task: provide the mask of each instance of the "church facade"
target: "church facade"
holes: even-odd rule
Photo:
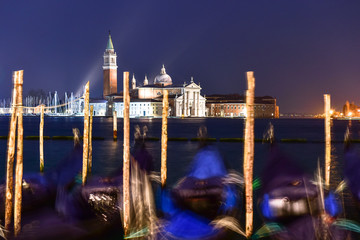
[[[149,85],[144,85],[138,86],[132,90],[137,92],[134,94],[140,99],[157,99],[162,101],[163,91],[167,90],[169,94],[169,115],[177,117],[206,117],[206,100],[201,94],[201,89],[200,84],[195,83],[192,77],[190,83],[185,82],[181,85],[173,85],[171,77],[167,74],[164,64],[159,75],[156,76],[153,84]]]
[[[172,78],[166,72],[164,64],[160,70],[160,74],[155,77],[151,84],[146,75],[142,84],[137,84],[134,74],[130,83],[130,117],[160,117],[162,114],[162,99],[164,90],[167,90],[169,94],[169,116],[178,117],[206,117],[206,99],[201,94],[201,89],[200,84],[196,84],[191,77],[191,82],[178,85],[173,84]],[[117,87],[117,57],[115,52],[110,34],[109,35],[108,44],[103,56],[104,60],[103,69],[103,95],[104,101],[90,101],[90,105],[94,105],[94,109],[98,109],[93,115],[100,116],[110,116],[116,111],[118,117],[123,117],[123,105],[122,92],[118,92]],[[101,109],[105,107],[107,109]]]

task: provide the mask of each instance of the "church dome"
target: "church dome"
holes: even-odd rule
[[[172,84],[172,80],[170,76],[167,73],[166,75],[166,71],[164,65],[163,66],[159,75],[156,76],[154,80],[154,84],[157,84],[165,86],[170,85]]]

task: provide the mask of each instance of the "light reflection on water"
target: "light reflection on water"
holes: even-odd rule
[[[122,119],[118,119],[118,142],[113,142],[112,137],[112,118],[94,118],[93,136],[105,137],[105,140],[93,140],[93,174],[105,176],[117,169],[122,168],[122,141],[123,137],[122,133],[123,123]],[[191,138],[196,137],[198,128],[203,125],[207,127],[209,136],[217,138],[236,138],[243,137],[243,119],[212,119],[201,118],[197,119],[168,119],[168,137],[182,137]],[[305,138],[309,141],[324,141],[324,119],[278,119],[274,120],[262,119],[255,121],[255,139],[261,139],[270,122],[274,125],[275,139],[290,138]],[[179,179],[184,176],[198,148],[198,142],[174,142],[168,141],[168,185],[172,185]],[[294,158],[296,162],[310,173],[314,173],[319,159],[322,169],[324,165],[325,144],[320,142],[311,143],[278,143],[280,149]],[[68,136],[72,135],[72,128],[76,127],[83,131],[83,119],[79,117],[69,118],[45,117],[44,136],[53,136],[57,135]],[[243,144],[239,142],[218,142],[214,143],[219,149],[228,167],[242,173],[243,149]],[[44,140],[45,156],[45,171],[52,168],[71,150],[73,145],[72,141],[60,141]],[[342,179],[343,159],[343,143],[332,143],[331,185],[334,189]],[[37,141],[24,141],[24,172],[39,171],[39,146]],[[133,133],[135,125],[148,126],[148,136],[161,138],[161,119],[131,119],[131,142],[133,142]],[[258,177],[262,170],[267,156],[269,145],[255,142],[254,177]],[[38,135],[39,117],[24,117],[24,136]],[[161,141],[156,141],[146,142],[149,152],[153,155],[155,169],[160,172],[160,155]],[[348,122],[334,120],[332,124],[332,139],[336,141],[342,141]],[[3,178],[5,174],[6,148],[6,140],[0,140],[0,170],[0,177]],[[9,117],[0,117],[0,136],[8,135]],[[351,130],[355,139],[359,139],[360,125],[358,121],[353,121]],[[345,206],[354,208],[349,191],[344,191]],[[346,211],[349,217],[359,219],[357,211]],[[360,144],[355,144],[356,148],[360,149]],[[255,203],[257,193],[255,191]]]
[[[113,142],[112,137],[112,118],[94,118],[93,136],[105,137],[105,140],[93,140],[93,174],[106,174],[122,166],[122,132],[123,124],[122,119],[118,119],[118,142]],[[196,137],[198,128],[203,125],[207,127],[209,136],[217,138],[238,138],[243,136],[243,119],[212,119],[200,118],[198,119],[168,119],[168,137],[182,137],[191,138]],[[324,140],[324,121],[320,119],[312,119],[294,120],[280,119],[274,120],[262,119],[255,122],[255,139],[261,139],[270,121],[274,125],[275,139],[290,138],[305,138],[309,141],[319,141]],[[168,142],[168,170],[169,182],[174,182],[185,173],[188,166],[198,147],[198,142]],[[280,148],[292,157],[302,166],[311,172],[315,170],[318,158],[323,168],[325,148],[325,143],[279,143]],[[83,119],[79,117],[67,118],[53,117],[45,117],[44,136],[72,136],[72,128],[76,127],[83,131]],[[215,142],[229,167],[242,172],[243,144],[238,142]],[[72,147],[72,141],[60,141],[44,140],[45,156],[45,170],[54,166]],[[342,178],[343,143],[333,143],[332,147],[331,186],[337,185]],[[39,154],[38,141],[28,141],[24,142],[25,166],[25,171],[37,171]],[[133,142],[134,125],[148,126],[148,136],[161,138],[161,119],[131,119],[131,142]],[[267,155],[268,144],[257,143],[255,145],[255,162],[254,171],[255,177],[259,175]],[[39,118],[35,117],[24,117],[24,136],[38,135]],[[347,121],[333,121],[332,134],[332,139],[338,141],[342,140],[348,123]],[[146,142],[150,152],[153,156],[156,169],[160,169],[160,141]],[[8,135],[8,128],[9,118],[0,116],[0,136]],[[0,157],[4,160],[0,162],[1,169],[5,169],[6,147],[6,140],[0,140]],[[352,124],[353,138],[359,138],[360,123],[354,120]],[[0,176],[4,176],[4,171],[0,172]]]

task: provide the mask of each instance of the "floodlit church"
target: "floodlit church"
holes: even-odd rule
[[[173,84],[172,78],[166,72],[165,66],[163,65],[158,75],[154,79],[151,83],[146,76],[143,81],[139,84],[133,75],[130,84],[131,88],[130,93],[130,117],[160,117],[162,114],[162,98],[164,90],[168,90],[169,96],[169,116],[180,117],[206,117],[206,99],[201,94],[201,89],[200,84],[196,84],[191,77],[190,83],[185,82],[179,85]],[[116,111],[118,117],[123,117],[123,104],[122,93],[118,92],[117,85],[117,56],[115,52],[110,33],[109,35],[108,44],[103,56],[104,60],[103,69],[103,100],[91,100],[89,104],[94,106],[94,115],[99,116],[110,116]]]

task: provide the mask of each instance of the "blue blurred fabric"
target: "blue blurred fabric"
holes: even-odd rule
[[[163,189],[158,189],[158,193],[159,191],[161,196],[160,202],[161,200],[161,209],[164,214],[171,216],[175,214],[179,209],[175,207],[175,206],[171,198],[170,194],[167,190]]]
[[[236,191],[233,187],[227,186],[225,187],[226,197],[224,204],[221,206],[221,210],[225,212],[233,209],[237,207],[239,203],[237,197]]]
[[[177,238],[184,239],[203,239],[212,236],[216,235],[219,231],[212,226],[208,220],[199,216],[189,211],[181,211],[174,215],[170,220],[169,224],[165,227],[165,231],[169,233],[173,236]]]
[[[264,194],[263,200],[260,205],[261,212],[264,217],[268,219],[272,219],[273,217],[271,209],[269,204],[269,200],[270,198],[268,194]]]
[[[219,153],[217,149],[211,146],[207,146],[202,149],[195,155],[193,164],[188,175],[188,176],[193,177],[200,179],[205,179],[213,177],[221,177],[226,175],[227,173],[223,160]]]
[[[340,202],[337,199],[334,193],[332,192],[330,192],[327,197],[326,196],[324,203],[325,201],[325,209],[328,214],[333,217],[335,217],[340,214],[342,209],[341,208]]]
[[[219,233],[219,230],[215,228],[210,222],[210,220],[188,210],[181,209],[176,206],[171,198],[170,193],[163,189],[161,193],[161,209],[168,217],[168,223],[165,227],[165,231],[171,238],[180,239],[206,239],[214,236]],[[195,156],[191,167],[187,177],[193,177],[199,179],[207,179],[217,177],[226,177],[227,173],[223,160],[217,149],[211,146],[206,146],[199,150],[199,151]],[[221,209],[224,211],[229,210],[237,205],[237,200],[235,190],[231,187],[227,186],[225,189],[226,193],[226,200]]]

